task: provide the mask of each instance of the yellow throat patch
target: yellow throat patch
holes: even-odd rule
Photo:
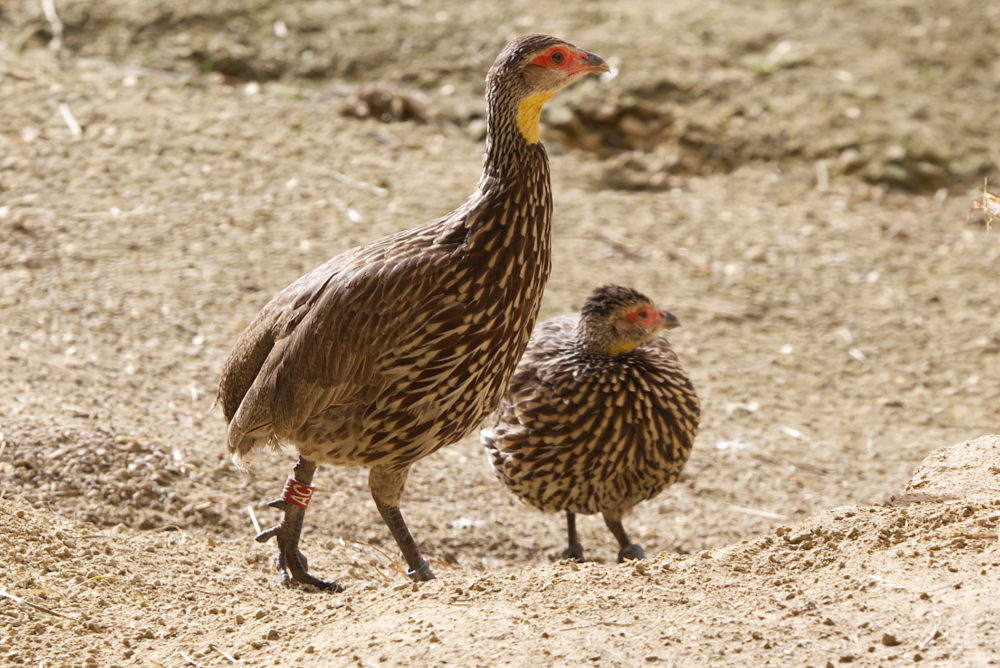
[[[554,97],[555,93],[539,93],[524,99],[519,105],[516,118],[517,127],[528,144],[536,144],[539,140],[539,124],[541,111],[545,102]]]
[[[630,342],[625,342],[621,343],[615,344],[608,349],[608,353],[612,356],[617,356],[623,354],[632,352],[639,344]]]

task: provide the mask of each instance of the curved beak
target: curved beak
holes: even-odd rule
[[[579,50],[580,66],[577,72],[598,74],[612,72],[610,67],[599,55],[583,50]]]
[[[665,329],[673,329],[681,326],[679,319],[669,311],[661,310],[660,313],[663,322],[662,327]]]

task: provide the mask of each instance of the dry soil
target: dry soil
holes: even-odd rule
[[[600,3],[239,0],[56,0],[57,23],[33,0],[10,0],[0,10],[0,664],[33,666],[536,665],[992,665],[1000,664],[1000,436],[1000,373],[1000,232],[971,209],[986,179],[1000,179],[1000,3],[954,0],[818,1],[630,0]],[[680,316],[684,326],[669,336],[703,398],[704,423],[683,480],[637,510],[627,525],[650,559],[618,566],[614,541],[598,517],[580,519],[589,564],[559,562],[564,522],[521,505],[492,479],[475,437],[417,463],[402,508],[439,580],[415,586],[399,571],[400,558],[369,497],[364,470],[321,468],[302,543],[313,571],[344,583],[342,595],[282,588],[273,569],[274,546],[252,541],[294,460],[292,453],[268,453],[248,477],[225,457],[223,420],[212,404],[221,365],[239,331],[271,295],[305,271],[352,245],[445,214],[476,187],[483,148],[483,76],[501,46],[519,33],[555,33],[607,58],[617,75],[578,83],[548,104],[541,132],[550,152],[555,196],[554,265],[542,317],[574,310],[598,281],[634,285]]]

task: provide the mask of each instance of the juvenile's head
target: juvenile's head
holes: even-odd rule
[[[680,326],[679,320],[671,313],[658,309],[652,300],[634,289],[615,285],[607,285],[596,289],[588,298],[581,309],[579,331],[587,347],[614,356],[630,352],[643,343],[653,338],[662,329],[670,329]]]

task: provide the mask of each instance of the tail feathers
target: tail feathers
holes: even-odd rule
[[[239,407],[229,424],[227,435],[227,444],[228,450],[235,465],[242,470],[247,470],[256,451],[269,445],[277,446],[270,416],[258,408],[259,404],[253,401],[246,401],[254,394],[252,390]]]

